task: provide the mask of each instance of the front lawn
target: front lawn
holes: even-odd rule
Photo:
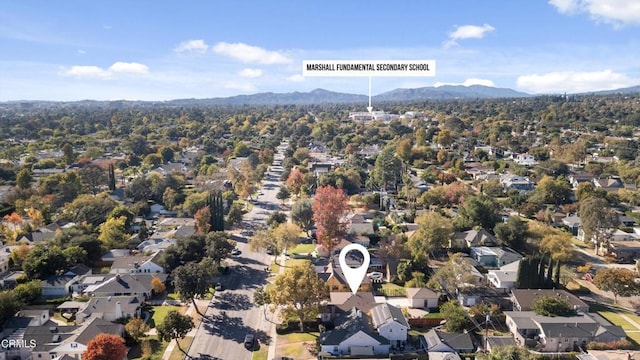
[[[400,286],[392,283],[383,283],[378,290],[381,293],[386,296],[392,297],[395,296],[406,296],[406,288]]]
[[[266,345],[261,345],[260,349],[256,351],[254,351],[252,356],[252,360],[268,360],[268,346]]]
[[[183,314],[186,312],[187,308],[186,306],[173,306],[164,305],[158,306],[153,307],[153,314],[149,325],[153,328],[162,323],[170,310],[176,310]]]
[[[307,266],[307,265],[311,263],[311,261],[307,259],[287,259],[285,262],[285,267],[293,267],[297,265]]]
[[[312,253],[315,249],[315,245],[313,244],[299,244],[294,247],[288,250],[288,254],[307,254]]]

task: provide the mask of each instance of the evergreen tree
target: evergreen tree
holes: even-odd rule
[[[534,286],[534,288],[541,288],[545,287],[546,278],[545,274],[546,262],[546,258],[544,255],[538,258],[538,264],[537,262],[538,269],[537,286]]]
[[[556,286],[558,286],[560,285],[560,281],[561,265],[559,259],[556,263],[555,272],[555,282]]]
[[[221,192],[218,191],[211,193],[207,199],[207,204],[210,208],[211,214],[211,227],[210,231],[224,231],[224,209],[222,196]]]
[[[553,270],[554,268],[553,261],[550,259],[547,271],[546,286],[548,287],[552,287],[554,286],[553,277],[554,275]]]
[[[114,168],[113,164],[110,163],[108,169],[108,185],[110,190],[113,191],[116,189],[116,181]]]

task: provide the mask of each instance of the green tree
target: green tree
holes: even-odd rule
[[[449,261],[435,270],[429,279],[428,284],[429,287],[442,289],[449,294],[455,294],[457,289],[466,284],[471,284],[475,281],[472,270],[474,269],[470,259],[463,257],[463,253],[457,253],[450,256]]]
[[[453,225],[451,219],[434,212],[429,212],[418,216],[415,220],[418,226],[417,231],[408,239],[407,246],[414,260],[419,261],[426,262],[429,257],[429,253],[433,250],[449,246],[453,236]]]
[[[16,186],[21,189],[27,189],[31,187],[31,184],[33,180],[32,174],[30,170],[25,168],[23,168],[17,173],[16,178]]]
[[[229,226],[234,226],[232,225],[240,224],[242,221],[243,215],[246,213],[242,204],[238,202],[234,202],[231,206],[227,215],[227,222]]]
[[[287,187],[285,186],[281,186],[279,189],[278,193],[276,194],[276,198],[279,200],[281,200],[283,204],[289,197],[290,199],[291,194]]]
[[[18,284],[13,290],[15,295],[20,302],[24,304],[30,304],[39,299],[42,294],[41,281],[36,279],[37,280],[32,280],[26,283]]]
[[[551,258],[555,261],[567,261],[573,258],[573,248],[572,237],[567,233],[560,232],[553,234],[545,235],[540,242],[540,251],[544,254],[550,255]]]
[[[66,165],[70,165],[73,164],[76,159],[76,155],[74,151],[73,146],[69,143],[65,143],[62,147],[63,156],[63,160]]]
[[[249,245],[252,250],[263,250],[272,249],[276,255],[281,253],[283,250],[295,245],[298,243],[301,230],[297,225],[285,222],[280,224],[275,227],[268,230],[260,230],[249,239]]]
[[[16,313],[24,307],[24,303],[22,303],[14,291],[4,290],[0,292],[0,323],[5,324],[6,321],[15,316]]]
[[[396,157],[394,149],[391,147],[386,147],[380,152],[376,158],[373,173],[373,178],[376,182],[376,183],[382,191],[387,190],[395,189],[396,185],[401,178],[400,174],[402,167],[402,162],[400,158]]]
[[[596,251],[600,251],[601,246],[608,241],[610,236],[616,229],[619,224],[619,217],[611,207],[606,199],[592,196],[584,200],[580,203],[579,214],[585,241],[594,241],[596,245]]]
[[[459,208],[459,212],[454,221],[457,229],[462,230],[467,230],[477,226],[479,226],[485,229],[493,229],[500,220],[501,218],[499,212],[501,208],[499,204],[493,199],[485,195],[480,194],[466,199],[463,205]]]
[[[46,243],[40,243],[35,245],[25,258],[22,264],[22,268],[29,279],[45,279],[50,276],[58,273],[67,269],[68,265],[67,259],[61,247],[54,245],[50,245]]]
[[[108,168],[108,186],[110,191],[115,191],[116,189],[116,180],[115,171],[113,163],[109,163]]]
[[[444,318],[446,319],[445,328],[448,332],[461,332],[467,329],[467,327],[471,324],[471,320],[469,316],[467,311],[454,301],[449,301],[440,306],[440,311]]]
[[[159,340],[168,342],[172,340],[184,339],[185,337],[195,326],[191,317],[187,315],[183,315],[176,310],[170,310],[167,314],[163,321],[157,328],[158,336]],[[180,342],[176,341],[179,350],[188,357],[188,353],[180,346]]]
[[[254,291],[253,302],[258,306],[263,306],[263,311],[266,321],[266,311],[267,305],[271,303],[271,299],[269,297],[269,293],[264,287],[260,287]]]
[[[126,216],[119,216],[121,217],[109,218],[99,227],[99,234],[98,239],[103,243],[104,247],[109,249],[126,247],[129,239],[129,235],[126,230]]]
[[[313,217],[313,201],[310,199],[300,199],[293,204],[291,210],[291,217],[292,221],[300,227],[308,236],[314,224]]]
[[[631,296],[640,294],[640,288],[635,281],[635,274],[630,270],[622,268],[602,268],[597,271],[593,281],[594,285],[595,285],[602,290],[612,292],[614,296],[614,302],[617,302],[618,296]]]
[[[207,234],[204,240],[205,247],[204,252],[207,258],[211,259],[218,268],[222,261],[230,256],[231,251],[235,248],[236,244],[228,233],[221,231],[212,231]]]
[[[312,319],[317,316],[321,302],[328,296],[328,290],[325,282],[318,277],[314,269],[311,265],[298,265],[288,269],[276,277],[273,283],[268,289],[268,296],[272,303],[281,309],[284,313],[285,319],[290,315],[294,315],[299,319],[300,331],[304,333],[304,324],[306,319]]]
[[[196,302],[196,298],[202,297],[209,292],[211,284],[211,279],[214,275],[215,271],[215,267],[213,267],[205,262],[195,263],[189,263],[179,266],[172,271],[174,289],[179,293],[182,300],[186,301],[190,300],[199,315],[204,316],[198,307]]]
[[[569,302],[565,299],[560,297],[554,296],[542,296],[535,299],[531,307],[532,311],[539,315],[544,316],[572,316],[576,314],[575,309],[574,311]]]
[[[494,231],[496,238],[501,244],[517,249],[523,248],[527,233],[527,224],[518,217],[513,215],[508,218],[506,223],[500,222],[494,227]]]

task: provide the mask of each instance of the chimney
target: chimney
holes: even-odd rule
[[[117,319],[119,319],[123,317],[123,314],[120,301],[117,301],[115,307],[115,314]]]

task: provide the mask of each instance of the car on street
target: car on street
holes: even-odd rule
[[[241,251],[239,249],[235,248],[231,251],[231,255],[233,256],[236,256],[241,254]]]
[[[245,348],[252,351],[255,349],[255,338],[254,334],[250,333],[245,336],[244,343]]]
[[[274,250],[271,248],[267,248],[266,250],[266,254],[271,255],[275,254],[274,253]]]
[[[373,280],[382,280],[383,276],[383,273],[379,272],[372,272],[367,275]]]
[[[224,285],[221,283],[217,283],[214,288],[216,292],[217,291],[224,291],[225,289]]]

